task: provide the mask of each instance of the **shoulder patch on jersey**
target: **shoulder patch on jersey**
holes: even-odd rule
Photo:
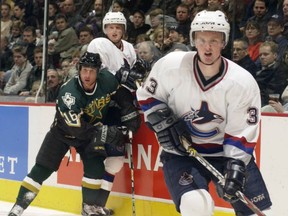
[[[71,95],[71,93],[66,92],[64,96],[62,96],[62,99],[65,105],[70,109],[71,109],[71,106],[75,104],[75,100],[76,101],[74,96]]]

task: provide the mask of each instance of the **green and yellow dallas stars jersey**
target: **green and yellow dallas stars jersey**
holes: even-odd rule
[[[90,139],[91,135],[95,130],[95,124],[104,122],[107,115],[109,104],[111,100],[111,94],[115,93],[119,85],[119,84],[113,74],[106,70],[102,70],[98,73],[97,80],[97,85],[92,93],[88,93],[83,90],[79,77],[77,76],[73,78],[62,86],[59,93],[56,104],[56,114],[54,122],[52,126],[51,131],[55,133],[56,136],[60,135],[78,140],[85,140]]]

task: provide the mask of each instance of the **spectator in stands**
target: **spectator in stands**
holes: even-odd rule
[[[120,12],[124,14],[123,12],[124,10],[124,6],[123,2],[119,0],[115,0],[114,2],[113,0],[112,7],[112,12]]]
[[[165,39],[164,42],[162,49],[163,56],[171,52],[176,51],[187,51],[189,50],[185,43],[186,42],[184,37],[183,36],[184,33],[182,31],[180,27],[176,25],[168,27],[169,34],[168,38]]]
[[[232,44],[232,42],[235,38],[236,39],[243,37],[244,28],[241,29],[241,23],[245,14],[246,10],[245,5],[245,1],[224,1],[224,3],[222,7],[226,15],[231,27],[230,32],[230,37],[229,42],[230,40]]]
[[[257,22],[259,24],[262,36],[262,39],[264,39],[267,34],[267,24],[269,19],[271,15],[268,12],[268,4],[269,4],[268,0],[255,0],[253,6],[253,16],[249,18],[247,22],[253,20]]]
[[[157,20],[157,28],[154,30],[159,29],[167,29],[168,33],[168,36],[164,39],[168,39],[169,35],[169,33],[168,29],[172,26],[178,26],[177,20],[173,17],[161,14],[159,14],[159,16],[158,14],[156,18]],[[150,35],[150,39],[153,40],[154,40],[154,31],[153,34]]]
[[[22,45],[26,47],[27,57],[29,61],[33,66],[35,65],[34,58],[34,50],[36,47],[36,46],[41,44],[42,42],[36,40],[36,32],[34,27],[32,26],[27,26],[23,31],[23,43],[19,45]],[[38,43],[40,44],[37,44]]]
[[[105,8],[103,4],[102,0],[95,0],[94,5],[95,17],[98,17],[97,24],[100,29],[102,24],[102,20],[105,10]]]
[[[60,88],[62,84],[61,77],[58,73],[57,70],[53,69],[48,69],[47,72],[47,102],[55,102],[59,93]]]
[[[8,39],[9,43],[8,47],[11,49],[12,49],[15,44],[21,44],[22,42],[22,35],[24,28],[24,23],[22,21],[18,20],[14,21],[13,21],[11,29],[11,33]]]
[[[25,88],[21,90],[20,94],[18,95],[22,96],[25,96],[32,95],[32,87],[34,82],[38,80],[41,80],[42,72],[42,68],[43,52],[42,47],[36,47],[34,50],[34,62],[35,64],[32,69],[27,79],[27,84]]]
[[[282,60],[284,54],[287,48],[288,43],[288,39],[282,34],[284,30],[284,25],[283,18],[278,15],[279,14],[275,14],[269,19],[267,27],[268,31],[268,35],[266,39],[267,40],[272,40],[276,43],[278,44],[278,60]]]
[[[182,3],[183,4],[178,5],[176,9],[176,19],[178,23],[178,27],[182,29],[182,31],[183,37],[188,39],[188,43],[189,41],[189,36],[191,21],[191,14],[188,6]]]
[[[96,36],[101,32],[102,22],[103,16],[105,15],[104,13],[105,9],[103,4],[102,1],[103,0],[95,0],[94,6],[94,10],[88,14],[87,18],[83,20],[83,25],[91,26],[93,31],[93,35]],[[79,28],[81,28],[80,26]]]
[[[94,37],[93,32],[91,28],[87,26],[82,27],[79,31],[79,44],[78,51],[79,49],[80,58],[87,50],[88,44],[92,41]]]
[[[120,12],[124,15],[126,19],[127,25],[128,28],[126,29],[130,28],[131,24],[130,18],[130,14],[129,10],[126,9],[122,0],[114,0],[112,4],[112,8],[111,8],[112,10],[110,11],[115,12]]]
[[[160,28],[155,29],[154,33],[154,37],[153,37],[154,39],[152,40],[156,48],[157,46],[158,50],[162,52],[164,41],[165,40],[169,37],[169,32],[167,28],[163,28],[159,27]]]
[[[72,56],[72,59],[69,66],[68,75],[66,81],[67,81],[76,75],[78,75],[78,68],[79,62],[81,58],[80,51],[78,50],[74,52]]]
[[[191,20],[193,20],[195,15],[199,12],[205,9],[207,9],[208,5],[208,0],[195,0],[195,3],[193,9],[191,13]]]
[[[288,37],[288,0],[284,0],[283,3],[282,9],[283,11],[284,27],[284,31],[283,34],[284,36]]]
[[[50,35],[54,29],[55,30],[56,26],[55,28],[55,18],[58,13],[60,13],[60,9],[58,5],[55,1],[49,1],[48,19],[48,31]]]
[[[72,77],[69,77],[69,72],[71,68],[71,59],[64,59],[61,63],[60,71],[59,69],[58,72],[60,76],[63,83],[64,83],[70,79]]]
[[[262,107],[261,111],[264,112],[281,113],[288,113],[288,85],[284,90],[280,98],[279,97],[279,101],[271,98],[269,98],[269,104],[263,107]]]
[[[0,48],[0,74],[1,72],[3,73],[11,68],[13,64],[13,54],[11,50],[8,46],[8,37],[4,35],[1,35]]]
[[[0,56],[1,60],[0,65],[0,92],[3,93],[2,89],[3,90],[9,78],[9,76],[5,76],[6,72],[7,71],[11,69],[14,63],[13,60],[13,55],[12,51],[8,48],[8,39],[6,36],[2,35],[1,34],[0,49]]]
[[[209,10],[213,9],[211,10],[216,10],[213,8],[218,8],[216,9],[221,10],[223,11],[222,5],[223,7],[222,2],[222,0],[208,0],[208,2],[207,9]]]
[[[150,67],[151,68],[152,68],[155,62],[162,56],[160,51],[156,48],[152,41],[143,41],[145,42],[138,43],[136,46],[137,53],[138,57],[149,63]]]
[[[182,0],[181,2],[186,5],[188,6],[190,13],[191,13],[194,7],[195,1],[196,0]]]
[[[77,8],[75,6],[75,1],[73,0],[64,0],[63,5],[62,13],[66,16],[67,21],[70,27],[72,27],[76,30],[78,30],[78,25],[83,21],[83,17],[78,13],[77,12]]]
[[[145,13],[140,10],[135,10],[132,14],[132,23],[130,27],[130,28],[127,29],[127,33],[128,37],[127,41],[133,44],[134,46],[136,43],[136,39],[138,35],[142,34],[146,34],[146,32],[150,29],[150,25],[146,24],[145,23]]]
[[[165,10],[165,15],[174,17],[176,13],[176,9],[177,7],[181,2],[181,0],[157,0],[155,1],[154,1],[151,7],[151,11],[152,10],[159,8],[163,10],[164,12]]]
[[[144,34],[139,34],[136,38],[136,42],[135,43],[137,44],[141,42],[147,41],[151,41],[148,35]]]
[[[262,69],[256,73],[256,80],[258,84],[260,89],[261,95],[262,106],[267,105],[269,100],[269,94],[276,93],[281,95],[284,90],[288,84],[288,68],[285,64],[281,62],[277,62],[277,58],[278,46],[275,42],[271,41],[266,41],[262,43],[259,50]]]
[[[102,1],[103,0],[91,0],[89,1],[84,1],[82,6],[81,7],[79,11],[80,15],[85,19],[89,16],[98,16],[101,20],[100,19],[98,24],[100,29],[101,25],[101,22],[102,18],[102,14],[105,14],[105,6]],[[107,2],[109,1],[104,1]],[[101,16],[99,16],[100,14]]]
[[[3,2],[1,5],[1,35],[8,37],[10,36],[10,31],[13,21],[12,23],[11,14],[11,8],[10,4]]]
[[[29,75],[32,68],[32,66],[28,60],[27,57],[26,50],[25,48],[21,46],[16,46],[18,47],[13,48],[12,52],[13,52],[14,65],[11,69],[11,75],[9,79],[4,88],[4,93],[6,94],[13,95],[17,95],[27,84],[27,80]]]
[[[25,102],[35,102],[35,96],[36,96],[39,89],[41,85],[41,80],[37,80],[33,82],[32,85],[30,93],[29,91],[29,96],[25,98]],[[40,91],[38,96],[41,97],[45,96],[44,95],[44,87],[43,85]]]
[[[261,30],[260,26],[257,21],[251,20],[247,22],[245,28],[245,34],[244,36],[246,40],[247,38],[248,44],[248,51],[250,58],[251,56],[252,61],[256,62],[259,56],[259,48],[263,41],[262,42],[262,37]]]
[[[12,20],[19,20],[23,22],[25,27],[28,26],[33,26],[35,28],[39,28],[39,24],[35,16],[32,14],[25,13],[26,10],[24,2],[20,1],[16,2],[15,2],[14,8],[13,11],[13,15]]]
[[[29,0],[31,1],[33,5],[33,9],[32,14],[37,20],[38,24],[38,27],[35,29],[42,29],[40,30],[44,29],[44,24],[45,20],[44,22],[45,5],[45,0]],[[49,0],[48,2],[50,2]]]
[[[157,8],[153,10],[149,13],[150,26],[152,27],[145,33],[151,38],[149,39],[153,40],[153,35],[154,31],[157,27],[161,27],[159,26],[160,24],[160,16],[157,15],[163,15],[163,10],[158,8]]]
[[[254,78],[256,76],[256,72],[259,70],[255,63],[253,62],[248,53],[248,44],[246,40],[242,39],[235,39],[233,43],[233,51],[232,60],[244,68],[253,75]]]
[[[73,53],[77,48],[79,44],[78,41],[78,37],[75,30],[71,27],[70,27],[66,17],[64,14],[58,14],[55,19],[56,28],[59,34],[59,35],[54,47],[54,50],[48,52],[50,53],[47,54],[54,56],[53,60],[62,59],[70,58],[71,59]],[[56,69],[59,64],[59,62],[54,62],[53,64]]]

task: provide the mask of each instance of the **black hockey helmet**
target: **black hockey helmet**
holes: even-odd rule
[[[82,66],[90,67],[99,69],[102,63],[100,57],[101,56],[97,53],[85,52],[81,58],[79,62],[79,70],[80,70]]]

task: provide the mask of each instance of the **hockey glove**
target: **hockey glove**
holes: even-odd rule
[[[228,202],[233,203],[237,201],[238,201],[238,197],[236,196],[236,192],[239,191],[243,192],[244,187],[246,180],[246,166],[244,162],[240,160],[235,159],[231,159],[227,161],[224,171],[225,178],[225,182],[223,190],[223,198]]]
[[[142,80],[145,76],[147,70],[143,60],[138,59],[134,65],[132,69],[130,69],[130,67],[127,61],[124,58],[124,65],[117,71],[115,76],[119,83],[124,85],[133,90],[136,90],[137,88],[136,84],[136,80]]]
[[[97,155],[106,157],[107,155],[105,148],[105,143],[115,148],[119,147],[123,147],[125,144],[125,137],[120,129],[119,130],[116,126],[112,126],[102,125],[104,126],[99,126],[97,131],[93,137],[85,150],[86,154],[90,157],[94,155]]]
[[[140,128],[141,122],[141,118],[138,111],[135,107],[131,105],[131,106],[126,107],[122,109],[121,110],[121,121],[123,126],[127,127],[127,129],[132,131],[133,133],[138,132],[136,131]]]
[[[142,80],[145,76],[147,72],[151,70],[151,68],[150,64],[146,61],[142,59],[138,58],[132,68],[131,71],[132,72],[138,75],[132,75],[136,78]]]
[[[161,109],[149,114],[147,117],[147,124],[156,134],[159,143],[165,151],[166,150],[171,151],[175,151],[181,154],[182,155],[186,155],[188,154],[182,143],[182,137],[184,137],[191,142],[192,142],[191,137],[187,128],[187,126],[183,120],[178,120],[176,116],[173,113],[171,109],[167,107],[168,108]]]
[[[121,125],[127,127],[128,130],[130,130],[135,133],[140,127],[141,123],[141,118],[139,113],[137,109],[134,104],[134,100],[135,98],[129,90],[124,87],[121,86],[121,87],[117,89],[116,94],[112,96],[112,99],[119,105],[120,109],[121,121]]]

